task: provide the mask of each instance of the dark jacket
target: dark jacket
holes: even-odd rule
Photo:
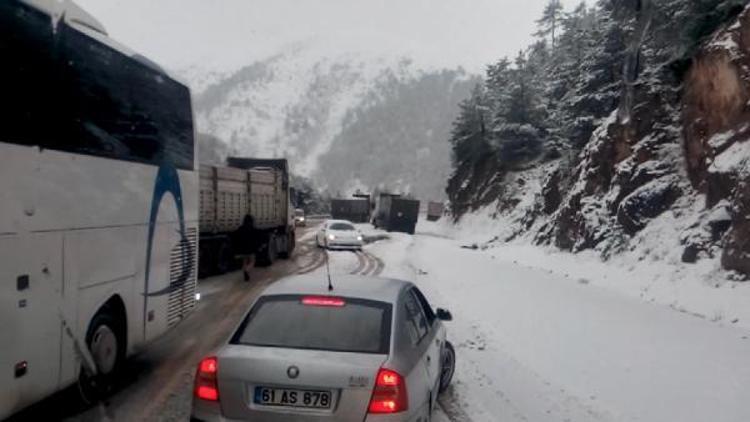
[[[252,217],[248,215],[245,218],[242,225],[238,230],[234,232],[231,238],[233,250],[238,255],[252,255],[257,253],[262,243],[261,241],[263,233],[255,228],[254,222]]]

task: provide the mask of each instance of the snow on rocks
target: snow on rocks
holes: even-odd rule
[[[709,172],[718,173],[725,173],[746,174],[750,160],[750,141],[745,141],[741,142],[736,142],[716,157],[709,168]]]

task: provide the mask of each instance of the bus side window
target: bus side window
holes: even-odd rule
[[[55,103],[57,96],[56,92],[57,66],[53,37],[51,17],[20,2],[12,1],[1,1],[0,7],[0,84],[0,141],[24,145],[34,145],[44,147],[58,132],[55,122],[57,114]]]
[[[63,97],[67,111],[65,131],[56,148],[66,151],[155,165],[170,164],[181,169],[193,169],[194,162],[192,115],[189,90],[135,57],[130,57],[99,41],[65,24],[61,24],[62,54],[63,59],[62,84]]]

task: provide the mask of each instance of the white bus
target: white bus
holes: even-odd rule
[[[98,22],[69,1],[46,0],[1,0],[0,9],[0,275],[0,420],[59,390],[74,385],[102,384],[114,376],[125,358],[164,333],[189,314],[195,305],[198,221],[198,179],[192,109],[189,90],[151,62],[111,40]]]

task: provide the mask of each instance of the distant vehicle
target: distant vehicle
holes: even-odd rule
[[[444,207],[443,203],[439,202],[430,201],[428,204],[427,213],[427,221],[435,221],[439,220],[442,216],[444,211]]]
[[[444,322],[452,319],[450,312],[438,308],[435,312],[418,288],[409,282],[371,277],[353,276],[337,277],[331,292],[321,278],[308,276],[285,279],[268,288],[257,300],[231,338],[214,356],[205,357],[199,364],[195,379],[192,418],[207,422],[228,420],[365,422],[392,421],[429,421],[439,394],[448,387],[454,374],[456,358],[454,348],[446,338]]]
[[[303,227],[306,226],[306,218],[304,210],[297,208],[299,209],[295,209],[295,225]]]
[[[0,420],[76,382],[86,398],[98,397],[121,371],[125,359],[174,327],[195,308],[198,226],[198,175],[195,160],[197,156],[190,90],[152,62],[111,40],[100,23],[72,2],[0,0],[0,85],[2,93],[0,139],[0,308],[3,344],[0,348]]]
[[[361,250],[364,243],[364,238],[360,231],[354,226],[352,222],[344,220],[327,220],[321,227],[316,235],[316,242],[319,247],[323,247],[329,249],[348,249]]]
[[[202,274],[220,274],[229,271],[234,264],[235,256],[230,239],[235,231],[240,229],[246,215],[252,215],[257,230],[262,238],[256,242],[260,245],[257,261],[259,265],[271,265],[277,257],[288,258],[295,247],[295,227],[289,192],[289,175],[286,159],[258,159],[229,157],[227,167],[200,165],[200,268]]]
[[[414,234],[419,215],[420,202],[418,200],[403,198],[398,195],[388,194],[383,193],[379,196],[373,220],[373,225],[377,228],[381,228],[390,231]]]
[[[333,219],[347,220],[356,223],[367,223],[370,219],[370,204],[368,199],[331,199],[331,215]]]

